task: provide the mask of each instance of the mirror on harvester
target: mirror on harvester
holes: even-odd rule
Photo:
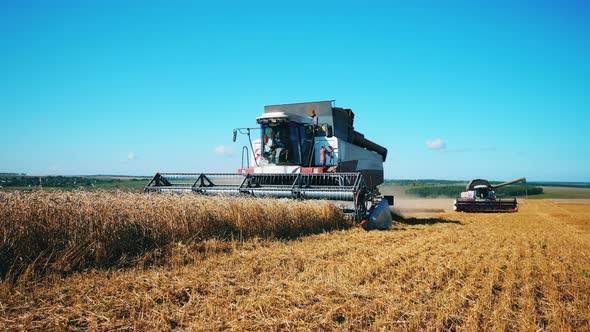
[[[324,128],[323,128],[326,134],[326,137],[331,138],[329,137],[333,137],[333,127],[330,125],[324,125]]]
[[[237,135],[237,131],[235,128],[233,131],[233,142],[236,142]]]

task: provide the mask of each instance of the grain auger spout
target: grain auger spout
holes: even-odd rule
[[[494,189],[496,189],[505,186],[517,183],[519,182],[526,183],[526,178],[524,177],[521,178],[509,181],[499,184],[495,185],[491,185],[491,188]]]
[[[353,129],[354,113],[349,109],[334,107],[333,101],[301,103],[265,106],[263,114],[255,119],[258,127],[234,129],[234,142],[238,132],[247,135],[249,144],[245,161],[235,174],[211,173],[157,173],[145,188],[145,192],[163,192],[192,193],[210,195],[243,195],[255,197],[268,197],[302,199],[320,199],[333,201],[344,213],[367,229],[389,229],[392,222],[390,207],[393,203],[393,196],[382,196],[376,187],[384,181],[383,164],[387,156],[387,148],[369,140]]]

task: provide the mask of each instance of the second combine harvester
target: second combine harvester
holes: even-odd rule
[[[470,181],[466,187],[466,191],[461,193],[461,197],[456,199],[454,203],[454,210],[460,212],[518,212],[518,204],[516,198],[510,199],[497,199],[496,196],[495,189],[519,182],[526,183],[526,177],[521,178],[494,185],[488,181],[483,179],[475,179]]]
[[[205,173],[157,173],[145,188],[145,192],[162,192],[193,193],[211,195],[247,195],[257,197],[333,200],[348,215],[367,229],[388,229],[392,222],[389,205],[393,205],[393,196],[382,196],[376,187],[384,182],[383,164],[387,156],[387,149],[369,140],[362,134],[354,130],[354,114],[351,109],[335,107],[333,101],[301,103],[265,106],[263,114],[255,119],[259,127],[234,129],[234,142],[238,133],[247,135],[251,150],[244,148],[242,167],[235,174]],[[253,166],[249,161],[250,151],[253,157]],[[252,141],[252,133],[257,134]]]

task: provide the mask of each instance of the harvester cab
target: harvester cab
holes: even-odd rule
[[[479,185],[474,187],[474,196],[476,200],[496,200],[495,191],[488,187],[488,186],[483,185]]]
[[[454,203],[454,210],[460,212],[514,212],[518,211],[518,207],[516,198],[510,199],[497,199],[496,196],[495,189],[519,182],[526,183],[526,178],[521,178],[494,185],[492,185],[489,181],[481,179],[475,179],[470,181],[466,187],[466,191],[461,193],[461,197],[457,198]]]
[[[387,149],[365,138],[363,134],[354,130],[354,113],[349,109],[334,107],[334,101],[314,102],[265,106],[263,114],[256,118],[257,128],[235,128],[232,136],[235,142],[238,133],[247,135],[249,146],[244,147],[246,161],[242,154],[242,165],[235,174],[185,173],[157,173],[145,188],[145,192],[188,192],[204,194],[245,195],[264,197],[331,200],[353,219],[358,222],[366,229],[388,229],[392,222],[389,205],[393,205],[393,196],[382,197],[377,188],[383,181],[383,164],[387,156]]]
[[[313,123],[311,118],[282,112],[274,112],[272,113],[264,114],[256,119],[261,131],[261,138],[254,142],[253,151],[257,151],[254,158],[259,166],[276,165],[309,166],[311,162],[310,158],[310,154],[317,129]]]

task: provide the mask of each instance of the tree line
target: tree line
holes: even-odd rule
[[[105,184],[119,183],[125,181],[131,181],[112,178],[97,178],[73,176],[44,176],[40,177],[32,176],[0,176],[0,187],[53,187],[62,188],[66,187],[95,186]]]

